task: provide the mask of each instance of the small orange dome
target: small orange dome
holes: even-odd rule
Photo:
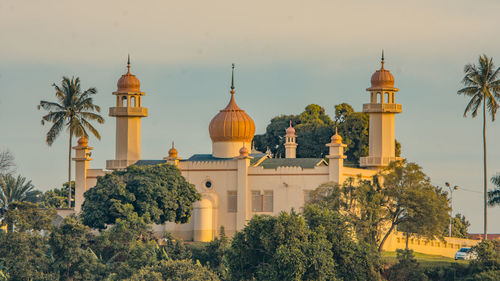
[[[130,57],[127,64],[128,69],[127,73],[121,76],[117,83],[118,92],[140,92],[140,82],[138,78],[134,75],[130,73]]]
[[[81,146],[87,146],[88,144],[88,139],[84,136],[82,136],[78,141],[78,145]]]
[[[371,78],[371,88],[394,88],[394,84],[395,84],[394,80],[394,76],[387,70],[383,68],[383,65],[382,68],[374,73]]]
[[[286,130],[286,135],[295,135],[295,130],[292,126],[291,121],[290,119],[290,125]]]
[[[178,158],[178,152],[176,148],[174,146],[174,142],[172,142],[172,146],[170,150],[168,152],[168,158]]]
[[[331,138],[332,143],[342,143],[342,137],[338,134],[337,129],[336,127],[335,132],[335,133]]]
[[[243,146],[239,151],[240,155],[240,157],[247,156],[248,156],[249,152],[248,148],[247,148]]]

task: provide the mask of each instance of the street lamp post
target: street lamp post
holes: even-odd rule
[[[449,231],[449,237],[452,237],[452,228],[453,212],[452,199],[453,191],[457,190],[458,188],[458,186],[456,185],[452,187],[449,182],[446,182],[445,185],[449,188],[450,192],[450,200],[451,212],[450,216]]]

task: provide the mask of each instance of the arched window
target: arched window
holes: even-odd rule
[[[391,103],[390,93],[386,92],[385,95],[386,93],[386,103]]]
[[[122,98],[122,105],[123,107],[127,107],[127,98],[128,97],[124,96]]]
[[[383,103],[383,94],[381,93],[377,93],[378,99],[379,100],[378,103]]]
[[[132,107],[136,107],[136,97],[131,97],[131,105]]]

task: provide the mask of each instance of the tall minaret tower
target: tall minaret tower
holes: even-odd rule
[[[133,164],[141,158],[141,118],[147,116],[148,112],[147,108],[142,107],[142,97],[146,94],[140,91],[140,82],[138,78],[130,73],[130,55],[127,64],[127,73],[121,76],[117,84],[117,91],[113,92],[116,97],[116,107],[111,107],[109,111],[109,116],[116,117],[116,143],[115,160],[108,160],[106,164],[107,169],[117,170],[125,168]]]
[[[285,144],[284,143],[285,149],[285,157],[288,158],[296,158],[296,150],[297,146],[296,139],[295,130],[292,126],[291,121],[290,122],[290,126],[286,129]]]
[[[369,113],[370,117],[369,122],[369,156],[360,158],[360,166],[372,169],[378,169],[387,165],[392,161],[400,159],[395,156],[395,114],[401,113],[402,109],[401,104],[395,104],[395,93],[399,91],[394,85],[394,77],[390,72],[384,68],[384,54],[382,50],[381,68],[374,73],[371,78],[371,87],[366,89],[370,94],[370,103],[363,105],[363,112]]]

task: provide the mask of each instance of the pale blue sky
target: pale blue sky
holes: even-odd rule
[[[44,143],[46,129],[39,124],[42,113],[35,108],[40,99],[54,99],[51,83],[59,83],[63,75],[80,77],[84,88],[95,86],[99,91],[95,101],[103,107],[107,123],[100,127],[102,141],[91,139],[89,144],[95,148],[91,167],[103,168],[106,160],[114,157],[114,120],[107,116],[116,82],[125,71],[126,56],[130,52],[132,59],[132,72],[138,76],[147,95],[143,101],[151,115],[142,122],[142,150],[144,159],[159,159],[167,154],[171,141],[175,140],[180,156],[185,158],[194,153],[209,153],[211,149],[208,127],[209,120],[227,103],[231,63],[236,63],[237,102],[256,121],[257,133],[261,133],[274,115],[300,113],[307,104],[318,103],[332,115],[334,105],[346,101],[359,110],[369,99],[367,91],[371,75],[379,66],[380,49],[385,48],[387,65],[396,78],[396,86],[401,89],[396,98],[403,106],[403,113],[396,118],[396,136],[402,144],[403,156],[421,165],[435,184],[443,186],[445,181],[476,192],[461,190],[454,193],[454,210],[465,214],[472,223],[471,232],[482,232],[482,162],[481,119],[462,118],[467,99],[456,95],[464,64],[476,61],[479,54],[486,53],[500,63],[500,37],[497,30],[499,1],[366,1],[177,1],[32,1],[2,0],[0,7],[0,148],[8,148],[15,154],[19,173],[29,178],[42,190],[59,186],[66,179],[67,135],[62,135],[51,148]],[[488,124],[489,176],[500,172],[500,123]],[[500,232],[500,207],[489,209],[490,232]]]

